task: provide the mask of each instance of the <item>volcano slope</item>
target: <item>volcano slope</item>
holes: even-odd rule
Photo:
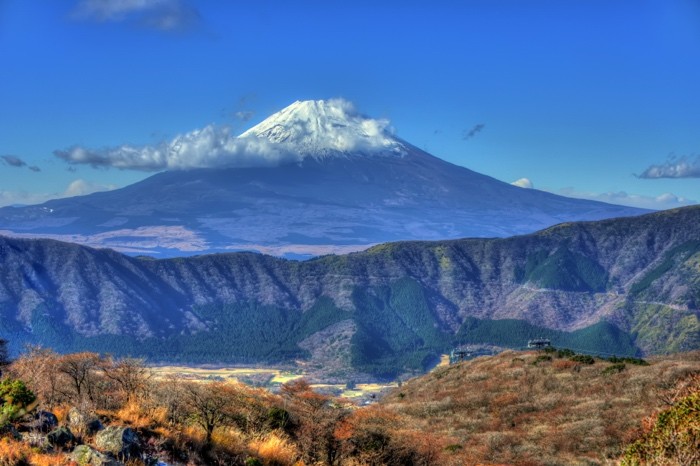
[[[196,159],[195,155],[209,154],[203,163],[161,167],[167,170],[120,189],[71,198],[50,200],[42,205],[0,208],[0,229],[15,235],[46,237],[98,247],[107,247],[128,253],[167,257],[217,252],[254,251],[295,258],[362,250],[378,243],[403,240],[434,240],[470,237],[500,237],[528,233],[565,221],[592,220],[642,214],[644,210],[581,199],[568,198],[533,189],[520,188],[440,159],[394,136],[385,127],[387,123],[360,115],[347,106],[336,101],[299,101],[276,113],[236,138],[209,128],[180,137],[158,151],[169,154],[176,161]],[[146,155],[147,149],[122,147],[103,155],[98,151],[56,151],[59,156],[73,163],[105,163],[123,153]],[[186,151],[197,145],[204,147],[193,155]]]

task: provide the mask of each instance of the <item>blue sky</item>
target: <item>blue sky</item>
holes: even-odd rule
[[[154,144],[208,125],[227,126],[239,133],[296,100],[342,97],[371,117],[388,119],[399,136],[441,158],[510,183],[526,177],[535,187],[557,193],[653,208],[666,208],[700,202],[700,3],[695,0],[580,0],[351,1],[271,1],[239,2],[168,0],[0,0],[0,205],[37,202],[49,198],[129,185],[154,173],[68,164],[53,154],[76,145],[91,148]]]

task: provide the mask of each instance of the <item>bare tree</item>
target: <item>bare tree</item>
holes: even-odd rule
[[[28,346],[26,351],[15,360],[10,367],[10,371],[14,377],[23,380],[27,385],[47,407],[52,407],[61,401],[60,396],[59,387],[61,386],[60,375],[58,371],[58,363],[61,356],[49,349],[38,346]]]
[[[229,384],[218,382],[209,384],[185,383],[181,385],[181,391],[184,403],[184,407],[195,424],[201,427],[205,432],[207,444],[211,443],[212,436],[215,429],[221,427],[235,424],[234,420],[236,415],[234,408],[237,395],[237,390]]]
[[[74,402],[80,403],[85,401],[94,402],[95,398],[98,381],[98,377],[97,373],[101,366],[103,361],[99,354],[94,353],[84,352],[62,356],[59,361],[58,368],[59,373],[63,375],[67,382],[68,390],[63,393]]]
[[[120,394],[125,403],[131,402],[144,393],[149,381],[153,374],[150,368],[146,367],[143,359],[129,358],[117,359],[119,360],[109,359],[101,367],[105,377],[113,383]]]
[[[336,464],[339,452],[339,442],[334,438],[333,433],[339,422],[349,414],[349,410],[337,400],[314,392],[307,381],[301,379],[282,385],[282,394],[289,411],[292,415],[295,426],[294,435],[299,444],[304,452],[305,459],[311,463],[323,462],[327,464]]]

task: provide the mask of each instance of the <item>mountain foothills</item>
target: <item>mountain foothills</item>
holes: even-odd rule
[[[532,189],[523,189],[442,160],[392,135],[386,121],[359,116],[346,101],[333,100],[296,102],[237,137],[208,128],[187,134],[153,150],[124,146],[106,154],[77,149],[55,153],[70,162],[154,169],[165,166],[168,170],[121,189],[65,199],[52,200],[41,205],[0,208],[0,232],[15,236],[41,236],[98,247],[107,247],[131,254],[159,255],[163,257],[212,252],[253,251],[294,258],[361,250],[375,244],[401,240],[435,240],[468,237],[502,237],[533,232],[564,221],[591,220],[641,214],[639,209],[559,196]]]
[[[634,217],[557,225],[534,234],[503,239],[469,239],[429,242],[386,243],[355,254],[322,256],[302,263],[253,253],[231,253],[158,260],[49,240],[0,238],[0,335],[16,344],[39,343],[64,351],[87,349],[148,357],[152,360],[194,362],[279,362],[305,359],[309,367],[322,371],[325,377],[389,377],[425,370],[441,354],[460,344],[485,344],[521,348],[529,338],[548,337],[555,346],[620,355],[642,355],[700,349],[700,207],[695,206]]]

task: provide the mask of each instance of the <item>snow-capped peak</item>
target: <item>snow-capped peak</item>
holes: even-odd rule
[[[297,101],[243,133],[239,137],[257,137],[266,139],[275,144],[284,144],[297,153],[319,157],[340,153],[356,153],[373,154],[382,153],[400,155],[404,153],[403,145],[391,135],[388,121],[368,118],[357,113],[351,103],[342,99]]]

